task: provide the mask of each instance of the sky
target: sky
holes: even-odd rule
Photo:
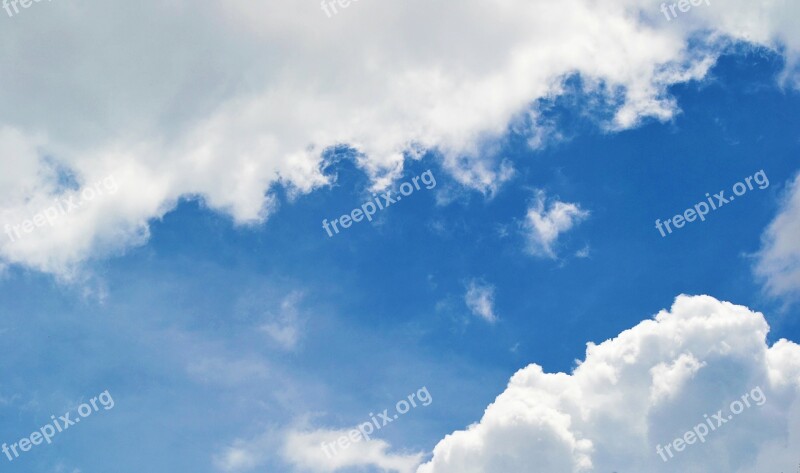
[[[0,12],[0,326],[0,465],[8,472],[492,473],[685,472],[786,473],[800,470],[800,37],[793,20],[800,12],[797,0],[706,2],[682,8],[642,0],[354,1],[299,2],[58,0],[3,3]]]

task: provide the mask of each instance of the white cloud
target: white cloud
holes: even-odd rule
[[[345,142],[362,153],[358,163],[383,184],[402,169],[404,150],[438,148],[446,166],[460,182],[490,194],[514,172],[497,154],[496,140],[539,99],[559,95],[565,76],[580,74],[591,91],[603,96],[613,109],[610,130],[634,126],[645,116],[667,121],[678,108],[667,92],[671,84],[702,78],[726,43],[718,39],[724,35],[772,47],[782,44],[792,72],[800,50],[800,33],[792,20],[800,14],[798,2],[737,0],[698,8],[668,23],[653,3],[639,0],[510,0],[489,4],[478,0],[448,1],[360,2],[329,19],[315,2],[189,1],[185,0],[53,2],[4,23],[0,33],[0,63],[14,65],[5,70],[0,95],[0,156],[2,171],[0,224],[18,224],[65,192],[48,163],[57,162],[83,185],[113,173],[121,183],[119,193],[69,217],[59,229],[41,228],[18,242],[1,241],[0,260],[67,276],[84,260],[114,253],[147,240],[149,221],[163,217],[182,196],[200,196],[210,208],[230,214],[239,223],[260,222],[279,205],[270,189],[278,183],[297,193],[309,192],[329,182],[321,172],[321,150]],[[713,43],[688,48],[688,38],[711,37]],[[533,144],[541,133],[531,130]]]
[[[669,363],[661,363],[655,366],[651,370],[652,385],[650,391],[650,399],[653,404],[658,404],[666,400],[674,398],[679,392],[683,390],[686,383],[691,380],[700,369],[706,366],[706,363],[698,361],[691,353],[686,353]]]
[[[236,472],[249,471],[262,465],[267,461],[269,454],[275,447],[275,440],[272,431],[266,433],[251,440],[245,440],[239,439],[233,442],[233,444],[223,449],[221,453],[217,454],[212,457],[213,464],[219,471],[228,472]]]
[[[538,191],[534,205],[528,211],[523,225],[528,241],[528,251],[534,255],[556,259],[555,246],[560,235],[568,231],[575,225],[589,216],[589,212],[581,209],[577,204],[561,202],[557,200],[548,204],[544,191]]]
[[[252,452],[240,446],[231,446],[224,451],[221,455],[215,457],[214,462],[215,466],[219,469],[226,472],[235,471],[241,471],[251,469],[258,466],[259,462]]]
[[[434,449],[432,460],[418,468],[418,473],[478,473],[493,472],[564,473],[626,471],[699,473],[713,470],[740,473],[795,471],[797,462],[796,452],[800,451],[800,345],[783,340],[770,347],[765,343],[769,328],[762,314],[706,296],[680,296],[670,309],[599,345],[588,343],[585,361],[571,373],[546,374],[538,365],[531,365],[514,374],[506,390],[486,410],[481,421],[445,437]],[[666,445],[704,421],[704,414],[712,415],[759,386],[767,399],[762,407],[755,404],[707,436],[705,443],[695,443],[665,463],[656,452],[656,445]]]
[[[758,255],[756,270],[757,274],[765,279],[767,291],[774,296],[784,296],[795,299],[800,293],[800,174],[790,186],[785,200],[778,215],[767,228],[762,237],[762,247]]]
[[[413,473],[423,458],[421,454],[395,454],[387,452],[390,444],[380,439],[361,440],[352,443],[345,449],[339,448],[335,451],[329,450],[327,455],[321,447],[321,443],[335,444],[340,437],[347,437],[352,430],[331,430],[322,429],[311,431],[292,431],[288,432],[283,450],[283,457],[299,471],[317,473],[332,473],[346,468],[365,467],[369,466],[379,468],[384,472]]]
[[[473,314],[482,318],[488,322],[493,323],[498,320],[494,310],[494,286],[474,279],[469,282],[465,296],[465,302],[467,306]]]
[[[366,441],[360,437],[345,448],[335,446],[340,437],[348,437],[354,430],[312,429],[296,426],[283,430],[268,430],[264,433],[249,439],[237,439],[212,457],[214,465],[221,472],[244,472],[256,470],[279,458],[282,462],[291,467],[291,471],[307,473],[332,473],[355,468],[373,467],[385,472],[400,473],[413,473],[422,460],[424,455],[417,453],[389,453],[389,444],[383,440],[372,438]],[[323,442],[329,446],[327,452],[322,447]]]
[[[738,473],[793,471],[797,463],[796,452],[800,450],[800,346],[784,339],[769,346],[765,340],[770,328],[760,313],[706,296],[679,296],[669,311],[665,310],[601,344],[587,343],[586,357],[571,373],[546,373],[535,363],[517,372],[478,422],[444,437],[434,449],[432,458],[424,465],[422,454],[393,451],[384,440],[359,441],[328,456],[320,445],[350,434],[350,430],[312,429],[301,426],[236,441],[213,457],[218,470],[229,472],[252,471],[273,463],[278,455],[294,472],[325,473],[356,471],[369,467],[400,473],[484,473],[492,471],[538,473],[570,473],[628,471],[706,473],[711,460],[719,471]],[[704,443],[693,444],[665,464],[656,451],[656,445],[667,445],[737,399],[759,387],[767,402],[752,405],[723,426],[711,432]]]

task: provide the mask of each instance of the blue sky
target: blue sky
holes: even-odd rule
[[[156,131],[132,108],[54,125],[28,111],[0,116],[0,140],[8,151],[3,168],[40,176],[48,166],[21,164],[27,151],[74,170],[95,159],[85,182],[112,169],[120,179],[120,192],[54,230],[45,227],[14,245],[4,241],[0,293],[0,441],[11,445],[107,389],[116,403],[10,462],[0,455],[3,471],[66,473],[172,471],[344,472],[403,471],[386,467],[392,455],[421,458],[420,473],[458,472],[460,457],[477,471],[665,471],[703,467],[703,457],[736,472],[788,465],[800,428],[798,346],[790,343],[783,358],[769,347],[780,340],[800,341],[795,264],[800,248],[769,243],[792,241],[792,196],[798,195],[800,96],[784,75],[793,68],[790,40],[784,49],[733,41],[721,49],[710,67],[683,80],[655,80],[664,89],[642,105],[613,88],[636,90],[638,73],[617,83],[599,72],[601,87],[585,72],[562,72],[557,93],[529,96],[512,119],[452,132],[446,127],[404,136],[389,124],[382,129],[420,145],[374,158],[385,146],[378,133],[388,118],[364,112],[363,123],[375,119],[376,134],[365,133],[349,144],[332,129],[311,133],[306,149],[278,157],[269,179],[258,177],[261,156],[238,141],[251,124],[213,119],[194,134],[171,136],[173,129],[191,128],[202,119],[181,121],[181,113],[201,117],[236,86],[231,115],[259,115],[234,98],[249,97],[261,73],[206,72],[209,90],[194,98],[192,86],[128,91],[121,105],[149,97],[166,125]],[[587,342],[615,349],[625,333],[640,334],[660,310],[727,316],[701,330],[698,314],[673,334],[663,328],[664,341],[718,333],[722,350],[703,358],[689,340],[664,349],[668,360],[698,356],[690,377],[669,378],[673,399],[703,399],[648,406],[650,435],[628,439],[620,426],[620,441],[645,444],[641,452],[623,452],[601,440],[621,425],[628,403],[616,402],[617,421],[586,420],[605,397],[647,397],[621,381],[596,392],[584,387],[581,435],[595,442],[590,470],[582,463],[582,443],[563,455],[562,444],[533,428],[495,432],[491,403],[521,424],[546,425],[536,406],[550,405],[534,391],[547,384],[568,405],[572,390],[551,387],[566,380],[535,373],[568,373],[586,362],[588,379],[603,378],[616,362],[587,353]],[[652,440],[666,441],[693,426],[701,412],[740,393],[742,379],[770,381],[764,417],[748,417],[712,446],[661,465]],[[375,436],[386,443],[377,457],[358,452],[350,463],[318,463],[312,449],[291,449],[292,434],[336,437],[425,386],[434,402],[414,408]],[[330,238],[321,225],[358,207],[382,186],[393,190],[428,171],[435,177],[436,187],[421,190]],[[663,238],[654,225],[763,170],[770,182]],[[14,175],[19,188],[4,194],[6,213],[25,216],[65,189]],[[670,309],[680,294],[711,297],[761,312],[770,329],[766,344],[748,345],[759,334],[731,307],[699,298]],[[575,207],[550,241],[530,227],[531,211],[546,219],[559,204]],[[12,35],[50,22],[43,3],[14,18]],[[517,372],[528,380],[530,411],[503,404],[516,395],[508,380]],[[168,146],[216,133],[220,129],[237,131],[192,149],[187,160]],[[150,134],[154,143],[98,149],[136,133]],[[314,113],[313,107],[287,93],[285,115]],[[744,438],[750,428],[777,419],[773,431]],[[491,321],[470,303],[471,288],[494,316]],[[164,150],[164,158],[132,157],[139,147]],[[197,72],[194,56],[187,52],[174,67]],[[763,267],[777,258],[789,266],[785,277]],[[632,102],[639,119],[626,123],[619,111]],[[555,452],[538,464],[525,455],[530,451]],[[127,120],[132,129],[96,139]],[[193,97],[184,112],[172,110],[184,95]],[[475,434],[483,446],[471,452],[466,437]],[[788,446],[769,463],[774,441]],[[106,90],[85,90],[103,104]],[[448,110],[451,124],[468,112]],[[445,437],[479,422],[462,437]],[[755,361],[776,356],[768,370]],[[186,85],[170,71],[165,82]],[[20,58],[35,71],[40,59]],[[252,150],[272,150],[269,138]],[[245,40],[232,35],[224,49]],[[292,138],[297,129],[275,127]],[[234,70],[240,57],[225,59]],[[196,149],[216,150],[214,159]],[[248,22],[231,12],[231,22]]]

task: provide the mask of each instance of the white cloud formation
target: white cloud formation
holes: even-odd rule
[[[112,173],[120,180],[119,193],[69,216],[57,230],[43,227],[15,242],[4,238],[0,244],[0,260],[67,276],[84,260],[116,252],[147,240],[149,220],[161,218],[182,197],[201,197],[210,208],[230,214],[238,224],[264,220],[279,205],[269,189],[282,184],[295,193],[309,192],[329,182],[322,172],[321,152],[327,147],[345,142],[360,152],[359,164],[382,184],[402,170],[404,150],[439,149],[446,167],[463,183],[489,193],[514,172],[498,155],[494,143],[518,117],[526,116],[537,99],[560,95],[564,77],[580,74],[589,90],[601,95],[613,109],[610,129],[633,127],[644,117],[668,120],[678,108],[666,91],[671,84],[702,78],[729,37],[775,48],[784,44],[790,72],[797,70],[800,35],[793,21],[800,13],[798,2],[738,0],[699,9],[668,22],[653,3],[636,0],[507,0],[490,4],[476,0],[448,1],[360,2],[329,19],[316,2],[187,1],[128,1],[53,2],[5,20],[0,32],[0,63],[6,64],[0,89],[1,224],[21,224],[66,192],[52,163],[72,174],[79,189]],[[687,41],[699,35],[710,40],[690,49]]]
[[[800,345],[783,339],[769,345],[766,338],[770,328],[762,314],[709,296],[678,296],[670,310],[662,310],[654,317],[600,344],[588,343],[585,357],[571,373],[546,373],[535,363],[515,373],[506,389],[486,410],[480,421],[444,437],[435,447],[429,461],[422,464],[422,454],[391,452],[388,442],[377,439],[353,441],[347,448],[322,449],[322,443],[335,444],[340,437],[350,437],[351,430],[311,429],[297,426],[246,440],[237,440],[213,458],[218,469],[225,472],[250,471],[265,465],[278,453],[293,472],[330,473],[372,468],[396,473],[483,473],[497,471],[512,473],[579,473],[625,471],[707,473],[711,461],[716,471],[750,473],[793,471],[797,464],[796,452],[800,450]],[[656,448],[664,447],[722,411],[728,414],[730,404],[749,392],[750,406],[709,432],[703,442],[695,442],[664,463]],[[764,394],[760,401],[753,393]]]
[[[353,430],[333,430],[322,429],[311,431],[292,431],[288,432],[283,450],[283,457],[299,471],[314,473],[331,473],[348,468],[365,467],[376,467],[386,472],[405,473],[413,473],[422,459],[422,454],[394,454],[388,452],[389,444],[379,439],[360,440],[352,443],[345,449],[334,447],[335,451],[331,450],[326,454],[321,447],[322,443],[335,444],[340,437],[347,437]]]
[[[480,317],[488,322],[493,323],[498,320],[494,310],[494,286],[474,279],[469,282],[465,296],[465,302],[467,306],[472,312],[476,316]]]
[[[548,203],[544,191],[538,191],[534,205],[528,209],[523,226],[526,233],[528,244],[527,250],[533,255],[555,259],[557,257],[555,248],[559,235],[568,231],[581,221],[589,216],[589,212],[581,209],[577,204],[558,201]]]
[[[222,471],[228,472],[249,470],[259,465],[259,461],[251,451],[244,448],[240,445],[236,445],[228,448],[221,454],[214,458],[214,463],[217,468]]]
[[[376,468],[388,473],[414,473],[424,456],[419,453],[389,453],[389,444],[383,440],[372,438],[365,441],[361,436],[345,448],[337,447],[337,441],[342,437],[348,438],[355,429],[309,429],[298,425],[284,430],[268,430],[264,433],[249,439],[237,439],[212,457],[216,469],[223,472],[244,472],[256,470],[279,458],[295,472],[310,473],[331,473],[369,467]],[[322,447],[323,443],[327,445],[327,451]]]
[[[506,390],[489,406],[479,422],[445,437],[434,449],[432,460],[418,468],[418,473],[483,473],[492,471],[537,473],[564,473],[626,471],[699,473],[712,470],[739,473],[793,471],[797,463],[796,452],[800,450],[800,346],[784,339],[769,347],[765,341],[769,328],[762,314],[706,296],[679,296],[672,308],[599,345],[588,343],[585,360],[571,373],[545,374],[539,365],[531,365],[514,374]],[[766,402],[752,406],[708,435],[704,443],[694,443],[665,463],[656,452],[657,445],[667,445],[713,415],[758,386],[766,396]]]
[[[706,363],[698,361],[691,353],[685,353],[669,363],[661,363],[653,367],[651,371],[652,385],[650,391],[650,399],[653,404],[658,404],[666,400],[674,398],[679,392],[683,390],[686,383],[691,380],[700,369],[706,366]]]
[[[771,295],[795,298],[800,294],[800,174],[789,187],[787,195],[779,213],[765,231],[762,237],[762,248],[757,256],[756,273],[765,280],[767,290]]]

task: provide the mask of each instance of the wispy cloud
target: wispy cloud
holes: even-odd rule
[[[286,350],[293,350],[297,347],[301,334],[302,321],[299,312],[298,306],[302,299],[303,295],[298,291],[294,291],[285,297],[280,304],[280,310],[276,313],[271,312],[266,315],[267,320],[260,326],[260,330],[267,334],[274,343],[279,347]]]
[[[413,473],[424,457],[420,454],[403,454],[389,453],[390,446],[387,442],[377,439],[363,440],[351,444],[349,448],[331,456],[326,455],[320,447],[323,442],[330,444],[336,442],[338,438],[349,435],[350,430],[334,430],[321,429],[310,431],[292,431],[288,432],[283,450],[283,454],[287,461],[303,471],[315,473],[331,473],[348,468],[369,467],[374,467],[386,472],[403,473]]]
[[[250,439],[237,439],[219,453],[213,455],[212,460],[215,467],[220,471],[230,473],[249,471],[263,465],[269,457],[270,453],[275,451],[276,445],[275,435],[273,431],[268,431],[257,437]]]
[[[468,284],[465,300],[467,307],[471,310],[473,314],[480,317],[488,322],[493,323],[498,320],[494,307],[494,294],[495,290],[494,286],[479,280],[473,279]]]
[[[537,194],[533,206],[528,209],[523,225],[528,241],[528,250],[532,255],[555,259],[557,255],[555,249],[559,236],[571,229],[589,216],[589,212],[581,209],[578,204],[562,202],[558,200],[548,202],[545,192],[540,190]]]
[[[762,246],[757,256],[755,269],[757,274],[762,277],[770,294],[794,300],[800,297],[800,175],[798,175],[790,185],[779,212],[762,236]]]

